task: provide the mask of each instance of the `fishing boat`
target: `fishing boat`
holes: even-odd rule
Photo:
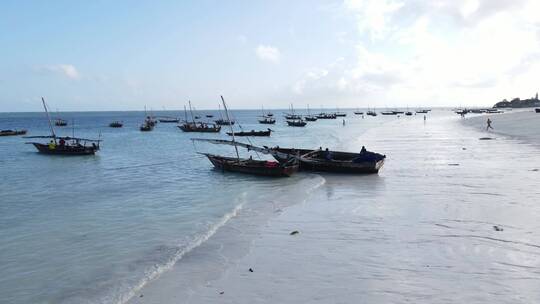
[[[362,115],[365,113],[363,112],[358,109],[355,111],[354,110],[354,114],[357,115]]]
[[[229,120],[219,119],[214,121],[218,125],[234,125],[235,123],[235,121],[233,120]]]
[[[260,124],[275,124],[276,120],[274,118],[267,116],[263,116],[263,118],[258,120]]]
[[[404,115],[408,116],[412,116],[414,114],[412,112],[408,111],[404,113],[406,114]]]
[[[421,114],[426,114],[431,110],[425,109],[419,109],[421,110],[417,110],[416,113]]]
[[[29,142],[25,144],[32,144],[37,149],[39,153],[53,155],[71,155],[75,156],[86,155],[94,155],[100,148],[100,144],[101,140],[90,139],[64,136],[64,137],[57,136],[54,130],[53,124],[50,118],[48,110],[43,97],[42,98],[42,102],[49,124],[51,135],[45,136],[37,136],[23,137],[30,139],[50,139],[49,143]]]
[[[6,130],[0,130],[0,136],[12,136],[25,135],[27,132],[27,130],[13,130],[10,129]]]
[[[315,150],[303,149],[284,148],[274,147],[269,149],[271,154],[280,162],[286,162],[293,158],[299,159],[300,165],[300,170],[319,171],[346,173],[364,174],[377,173],[383,165],[385,160],[386,156],[378,153],[368,151],[363,148],[360,153],[356,153],[325,150],[321,148]]]
[[[115,122],[111,122],[109,125],[109,127],[114,128],[122,128],[123,126],[123,122],[119,121],[113,121]]]
[[[184,107],[185,119],[184,123],[178,126],[182,131],[187,132],[191,132],[214,133],[219,133],[221,129],[221,125],[210,123],[197,122],[194,118],[190,100],[189,102],[189,108],[191,116],[191,121],[188,121],[187,111],[185,105]]]
[[[369,116],[373,116],[373,117],[377,116],[377,113],[374,111],[372,111],[370,110],[365,113]]]
[[[384,115],[396,115],[398,114],[394,111],[382,111],[381,114]]]
[[[344,112],[340,112],[339,109],[340,108],[336,108],[337,111],[335,113],[336,117],[345,117],[348,115]]]
[[[178,123],[180,120],[178,118],[172,117],[162,117],[157,119],[161,123]]]
[[[319,119],[335,119],[338,117],[334,114],[336,113],[325,113],[323,112],[318,114],[315,116]]]
[[[290,112],[285,114],[284,116],[286,120],[300,120],[302,119],[301,115],[299,115],[295,114],[294,109],[292,103],[290,106]]]
[[[296,119],[292,120],[288,120],[286,121],[288,125],[288,126],[297,127],[302,127],[306,126],[307,123],[301,119]]]
[[[215,115],[208,114],[204,116],[207,118],[213,118],[214,116]]]
[[[318,118],[314,115],[311,115],[309,105],[307,105],[307,109],[308,115],[304,116],[304,119],[307,121],[312,122],[317,121]]]
[[[58,118],[54,120],[54,125],[57,126],[67,126],[68,122],[66,120],[59,118]]]
[[[197,123],[191,122],[186,122],[181,125],[178,125],[178,128],[185,132],[191,132],[212,133],[219,133],[221,129],[221,126],[211,123],[195,122]]]
[[[288,177],[295,173],[299,168],[298,162],[295,160],[291,160],[282,163],[273,161],[261,160],[253,160],[252,157],[248,158],[240,158],[238,151],[238,144],[235,139],[235,132],[229,124],[233,141],[206,139],[192,139],[196,141],[205,141],[220,144],[234,145],[237,157],[229,157],[211,154],[209,153],[200,153],[208,158],[215,168],[224,171],[234,172],[265,176],[278,177]],[[222,96],[221,96],[227,120],[230,120],[226,104]]]
[[[267,129],[266,131],[256,131],[254,130],[248,131],[234,132],[235,137],[236,136],[256,136],[261,137],[270,136],[272,131],[271,129]],[[233,134],[232,132],[227,132],[227,135],[232,136]]]
[[[143,132],[148,132],[153,130],[155,124],[153,124],[151,119],[150,118],[146,118],[144,122],[141,125],[139,129]]]

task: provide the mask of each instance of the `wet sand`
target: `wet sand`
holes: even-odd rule
[[[467,126],[455,115],[443,113],[424,122],[421,117],[403,117],[371,130],[352,141],[346,149],[354,152],[364,145],[369,149],[387,154],[387,162],[379,175],[347,176],[332,174],[307,174],[308,185],[318,185],[305,191],[307,195],[298,194],[291,203],[284,197],[269,201],[267,211],[244,209],[205,243],[191,251],[169,271],[140,290],[130,303],[533,303],[540,302],[540,253],[540,206],[537,202],[540,194],[540,155],[538,147],[519,138],[499,134],[495,140],[484,141],[478,139],[486,136],[485,131]],[[503,120],[501,115],[493,119],[495,128],[502,128]],[[513,124],[509,114],[508,123]]]

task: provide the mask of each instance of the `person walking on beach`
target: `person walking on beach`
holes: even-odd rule
[[[486,131],[490,130],[488,129],[493,129],[492,125],[491,127],[492,120],[491,122],[490,118],[487,119],[487,124]]]

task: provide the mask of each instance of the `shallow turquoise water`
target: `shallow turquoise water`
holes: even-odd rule
[[[302,174],[286,179],[274,179],[235,174],[226,174],[213,170],[207,159],[195,152],[215,152],[234,155],[233,148],[190,142],[192,137],[227,137],[223,129],[220,135],[183,133],[173,124],[159,124],[153,132],[143,133],[137,129],[144,116],[139,112],[88,112],[84,113],[60,113],[63,118],[75,123],[75,136],[95,138],[100,134],[103,139],[102,150],[94,157],[55,157],[40,155],[20,137],[0,137],[0,172],[4,180],[0,185],[0,291],[3,303],[115,303],[124,301],[131,292],[167,269],[185,253],[202,243],[241,208],[246,206],[257,210],[260,195],[285,197],[297,185],[304,187],[309,178]],[[277,124],[269,127],[275,130],[271,138],[252,139],[253,144],[316,148],[320,146],[347,150],[358,135],[395,117],[362,118],[349,112],[344,127],[341,119],[319,121],[302,128],[286,127],[280,111],[276,111]],[[0,129],[27,128],[30,135],[48,135],[48,126],[43,113],[0,113]],[[258,111],[232,111],[244,130],[264,129],[268,126],[257,124]],[[112,120],[123,120],[125,124],[121,130],[106,127]],[[56,128],[59,135],[71,135],[73,128]],[[178,112],[168,112],[167,115],[184,116]]]

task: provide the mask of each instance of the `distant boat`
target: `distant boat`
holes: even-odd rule
[[[358,115],[362,115],[365,113],[363,112],[358,110],[353,112],[355,113],[353,114]]]
[[[233,120],[217,119],[219,120],[215,120],[215,123],[218,125],[234,125],[235,123],[235,121]]]
[[[192,102],[188,101],[189,105],[189,108],[192,120],[188,122],[188,117],[186,108],[184,105],[185,120],[183,124],[178,126],[182,131],[187,132],[192,132],[213,133],[217,133],[221,131],[221,126],[217,124],[198,122],[196,122],[193,113],[191,103]]]
[[[214,116],[215,115],[208,114],[204,116],[208,117],[206,118],[213,118]]]
[[[239,156],[238,149],[239,143],[236,142],[234,131],[230,125],[231,134],[233,138],[233,141],[206,139],[192,139],[194,140],[212,142],[210,143],[232,145],[235,147],[236,157],[229,157],[205,153],[200,153],[207,157],[217,170],[227,171],[257,175],[277,177],[287,177],[298,171],[299,166],[297,161],[289,161],[285,163],[281,163],[273,161],[259,160],[254,160],[251,158],[240,158]],[[230,120],[226,104],[223,98],[221,96],[228,122]]]
[[[420,109],[422,110],[417,110],[416,113],[422,114],[426,114],[431,110],[425,109]]]
[[[219,133],[221,129],[221,126],[215,124],[211,124],[199,122],[193,123],[195,122],[186,122],[181,125],[178,126],[182,131],[187,132],[192,132],[213,133]]]
[[[408,116],[412,116],[414,114],[412,112],[408,111],[404,113],[406,114],[404,115]]]
[[[311,115],[309,105],[307,105],[307,109],[308,115],[304,116],[304,118],[306,121],[313,122],[318,120],[318,119],[315,115]]]
[[[162,117],[157,119],[159,120],[158,121],[162,123],[178,123],[180,120],[178,118],[172,117]]]
[[[535,111],[536,113],[540,113],[540,108],[536,108]]]
[[[334,114],[336,113],[319,113],[319,114],[315,116],[319,119],[335,119],[338,117]]]
[[[235,137],[236,136],[256,136],[261,137],[270,136],[272,131],[271,129],[267,129],[266,131],[256,131],[254,130],[248,131],[234,132]],[[233,134],[232,132],[227,132],[227,135],[232,136]]]
[[[115,122],[111,122],[109,125],[109,127],[114,128],[121,128],[123,127],[123,123],[120,121],[113,121]]]
[[[382,111],[381,114],[384,115],[396,115],[398,114],[394,111]]]
[[[346,117],[347,115],[346,113],[342,112],[336,112],[335,115],[337,117]]]
[[[287,120],[288,127],[289,126],[298,127],[302,127],[306,126],[307,123],[304,121],[300,119],[297,119],[293,120]]]
[[[290,113],[285,113],[285,119],[288,120],[301,120],[302,118],[301,116],[294,113],[294,109],[292,103],[290,106]]]
[[[27,132],[27,130],[13,130],[7,129],[9,130],[0,130],[0,136],[12,136],[25,135]]]
[[[140,131],[144,132],[148,132],[153,130],[154,126],[155,125],[152,125],[150,121],[147,120],[146,119],[140,127]]]
[[[49,124],[51,135],[45,136],[36,136],[24,137],[27,138],[35,138],[50,139],[50,143],[28,142],[25,144],[32,144],[37,149],[39,153],[51,155],[70,155],[74,156],[89,155],[94,155],[100,148],[100,140],[71,137],[62,137],[56,136],[52,122],[50,118],[48,110],[43,97],[42,98],[42,102]]]
[[[260,124],[275,124],[276,120],[274,118],[266,116],[263,116],[263,118],[258,120]]]
[[[67,126],[68,122],[67,121],[60,118],[58,118],[54,120],[55,127],[56,126]]]
[[[377,116],[377,113],[374,111],[370,111],[372,110],[366,112],[368,113],[365,113],[369,116]]]

